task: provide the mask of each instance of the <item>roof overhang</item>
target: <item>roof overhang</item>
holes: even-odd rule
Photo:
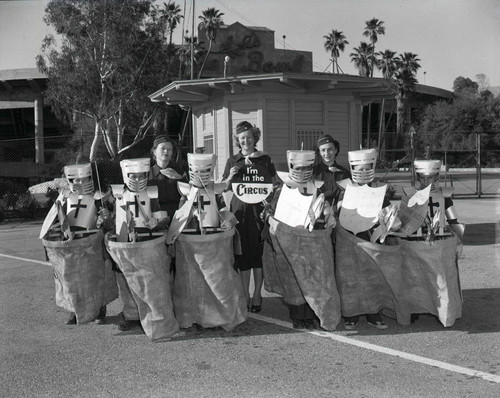
[[[171,105],[178,105],[189,106],[222,96],[239,93],[280,92],[304,95],[310,94],[337,95],[347,95],[352,96],[362,101],[376,100],[395,97],[395,87],[390,81],[380,78],[372,78],[350,75],[319,73],[302,74],[284,73],[277,73],[273,74],[266,74],[221,78],[175,81],[148,96],[154,102],[164,102]]]
[[[415,91],[417,94],[430,96],[438,98],[447,99],[452,99],[453,97],[453,92],[443,89],[437,87],[429,86],[421,84],[416,84]]]

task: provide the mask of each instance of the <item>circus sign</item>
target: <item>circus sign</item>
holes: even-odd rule
[[[233,178],[232,189],[234,194],[242,201],[246,203],[253,204],[261,202],[271,194],[273,188],[272,179],[265,167],[254,164],[250,165],[246,165],[242,166],[238,174]]]

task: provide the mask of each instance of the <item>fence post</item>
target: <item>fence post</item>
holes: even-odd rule
[[[411,155],[411,186],[415,186],[415,168],[414,164],[415,158],[414,139],[414,135],[416,134],[415,128],[414,130],[413,125],[410,129],[410,135]]]
[[[476,147],[477,151],[476,160],[477,158],[476,167],[476,191],[478,198],[480,198],[482,193],[481,190],[482,190],[481,183],[481,146],[481,142],[480,133],[476,133]]]
[[[447,151],[444,151],[444,159],[445,175],[445,186],[447,186],[448,178],[448,174],[447,157]]]

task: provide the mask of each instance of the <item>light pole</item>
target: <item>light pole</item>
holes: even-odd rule
[[[285,50],[285,45],[286,35],[284,35],[282,36],[283,40],[283,50]]]
[[[428,72],[424,71],[424,84],[426,84],[426,73]]]

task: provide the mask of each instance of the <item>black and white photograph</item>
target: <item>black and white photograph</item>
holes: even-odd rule
[[[500,0],[0,0],[0,396],[8,398],[125,397],[241,398],[292,397],[500,397],[500,50]]]

